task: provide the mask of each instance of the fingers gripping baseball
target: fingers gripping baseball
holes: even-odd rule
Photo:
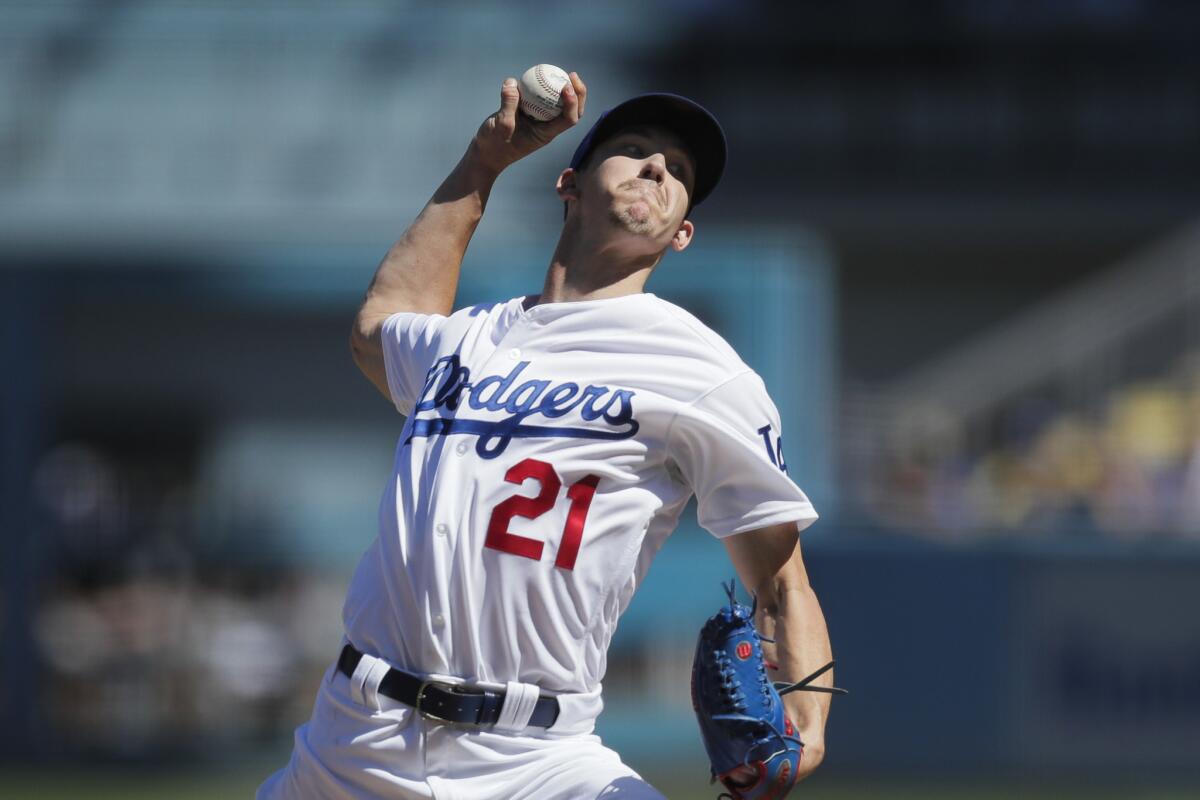
[[[555,130],[554,136],[575,125],[583,115],[587,92],[586,86],[575,71],[568,74],[569,82],[563,86],[561,93],[563,104],[563,113],[548,124]]]
[[[582,118],[586,101],[587,88],[577,73],[572,72],[568,74],[568,82],[561,88],[562,114],[546,122],[537,122],[523,114],[519,115],[519,119],[527,124],[531,134],[544,144],[575,125]]]
[[[583,114],[587,91],[586,86],[576,73],[569,73],[570,81],[561,89],[563,114],[546,122],[535,121],[527,115],[519,112],[520,96],[516,78],[507,78],[501,86],[499,109],[485,120],[476,134],[474,145],[481,159],[495,170],[499,171],[546,145],[560,134],[577,124]]]

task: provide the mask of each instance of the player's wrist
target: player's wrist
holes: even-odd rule
[[[803,780],[812,774],[823,762],[825,755],[824,742],[811,743],[805,742],[796,774],[797,782]]]
[[[824,718],[817,709],[805,709],[801,710],[789,709],[789,714],[795,728],[795,734],[804,744],[806,749],[811,746],[816,748],[823,749],[825,737],[825,730]]]
[[[819,760],[823,756],[825,748],[825,741],[823,731],[815,728],[809,730],[797,729],[797,735],[804,744],[805,755],[806,759],[810,753]]]
[[[495,181],[503,170],[507,168],[512,162],[503,158],[480,147],[477,140],[472,140],[459,166],[466,177],[471,180],[490,187]]]

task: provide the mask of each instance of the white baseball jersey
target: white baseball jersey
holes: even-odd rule
[[[811,503],[786,474],[779,417],[761,380],[722,338],[684,310],[649,293],[601,300],[523,306],[525,298],[460,310],[449,316],[397,313],[382,328],[388,386],[397,409],[408,417],[395,452],[394,470],[379,509],[379,536],[360,562],[343,609],[347,636],[358,647],[417,673],[454,676],[487,685],[512,681],[536,685],[548,693],[586,693],[598,699],[607,648],[619,618],[692,494],[697,497],[699,523],[718,538],[792,521],[801,529],[817,518]]]

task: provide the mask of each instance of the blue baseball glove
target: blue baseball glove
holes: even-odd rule
[[[786,713],[780,696],[799,689],[844,694],[844,690],[810,685],[811,681],[835,666],[833,661],[796,684],[769,681],[758,633],[753,622],[756,606],[747,607],[736,602],[733,581],[726,587],[730,602],[706,622],[699,634],[692,670],[692,700],[714,779],[722,782],[734,800],[761,800],[784,797],[794,785],[804,747]],[[749,774],[752,769],[754,777],[746,781],[736,781],[731,773]]]

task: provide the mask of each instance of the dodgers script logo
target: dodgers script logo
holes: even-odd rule
[[[488,460],[502,454],[513,438],[572,438],[618,440],[633,437],[641,427],[633,415],[633,391],[589,384],[582,388],[575,381],[552,384],[550,380],[531,379],[516,383],[530,362],[521,360],[506,376],[489,375],[472,384],[470,369],[462,365],[457,354],[440,358],[430,369],[409,423],[410,431],[405,444],[413,438],[462,433],[477,435],[476,453]],[[448,410],[456,413],[461,405],[469,409],[507,412],[510,416],[500,420],[489,420],[439,416],[420,418],[422,412]],[[526,423],[527,418],[540,417],[550,420],[562,418],[576,409],[583,421],[602,424],[589,427],[558,426]]]

